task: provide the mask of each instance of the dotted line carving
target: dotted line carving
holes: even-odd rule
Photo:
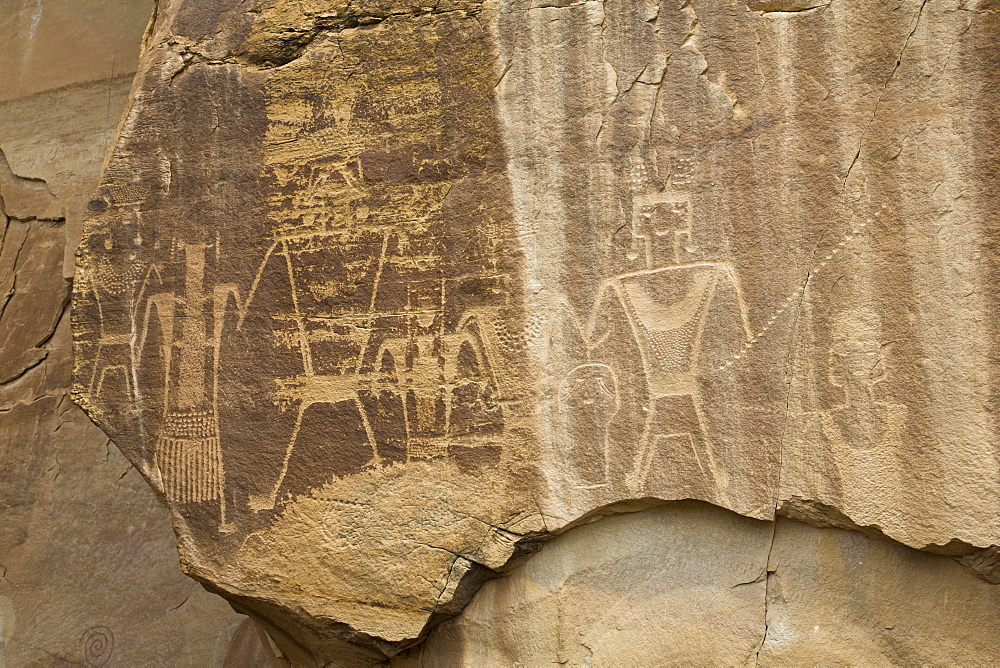
[[[756,332],[741,348],[738,352],[734,354],[718,367],[714,371],[725,371],[747,355],[763,337],[767,334],[774,324],[785,312],[789,310],[794,301],[803,293],[807,281],[803,281],[781,304],[777,310],[771,315],[760,331]],[[824,259],[807,273],[807,279],[817,275],[830,263],[851,240],[863,233],[865,229],[875,219],[870,219],[859,224],[843,237],[831,251],[825,255]],[[881,214],[876,212],[876,216]]]

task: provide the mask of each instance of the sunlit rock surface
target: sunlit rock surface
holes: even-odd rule
[[[425,643],[394,660],[398,666],[605,665],[842,665],[990,664],[996,654],[1000,629],[1000,588],[968,575],[954,560],[837,528],[820,529],[783,518],[776,523],[753,520],[702,503],[680,502],[638,513],[613,516],[556,537],[523,567],[507,577],[487,582],[460,616],[437,627]]]
[[[692,621],[677,660],[811,660],[807,644],[781,643],[812,628],[833,648],[852,632],[821,622],[829,596],[802,603],[770,586],[788,563],[790,581],[839,548],[822,541],[871,540],[879,557],[864,577],[911,569],[915,582],[935,568],[988,603],[996,577],[1000,488],[995,424],[997,139],[995,123],[998,13],[992,2],[498,2],[447,2],[424,8],[400,2],[164,0],[157,7],[125,115],[85,224],[74,292],[75,397],[172,508],[184,568],[261,623],[271,652],[297,662],[377,662],[407,649],[465,606],[485,580],[516,568],[550,536],[569,530],[559,548],[573,555],[575,523],[672,500],[698,499],[727,555],[705,571],[706,599],[691,614],[719,605],[756,610],[730,619],[722,641]],[[568,634],[543,610],[531,632],[485,621],[505,602],[542,562],[529,560],[513,579],[491,583],[466,612],[431,634],[440,656],[475,657],[526,633],[539,642],[502,650],[517,662],[562,655],[549,645]],[[629,528],[651,562],[682,558],[698,538],[659,539],[652,514]],[[851,648],[859,660],[919,656],[925,614],[914,607],[906,637],[879,655],[883,635]],[[671,630],[653,625],[629,646],[636,662],[655,661]],[[749,576],[731,546],[743,540],[785,559],[770,578],[767,554]],[[584,596],[571,588],[555,595],[554,610]],[[628,606],[618,584],[598,604]],[[980,618],[956,610],[955,633]],[[665,581],[647,605],[662,605],[672,585]],[[743,592],[713,593],[740,576]],[[607,577],[645,578],[652,566]],[[896,591],[901,610],[917,589]],[[826,586],[851,575],[834,567]],[[837,658],[816,645],[815,660]]]

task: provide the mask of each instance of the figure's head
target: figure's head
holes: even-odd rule
[[[671,157],[669,176],[665,179],[656,178],[655,168],[634,158],[631,172],[633,249],[629,254],[630,259],[638,259],[644,252],[647,268],[682,263],[683,251],[692,252],[697,248],[693,242],[693,227],[692,204],[689,188],[694,178],[694,163],[689,155]]]
[[[143,241],[138,222],[138,214],[130,207],[113,207],[110,198],[96,197],[88,205],[90,231],[81,242],[84,251],[94,250],[86,254],[86,262],[80,268],[80,273],[88,279],[93,289],[105,294],[119,296],[131,291],[142,274],[143,264],[141,254]]]
[[[590,406],[595,406],[607,410],[614,411],[618,409],[620,400],[617,379],[612,369],[605,364],[593,363],[587,363],[576,367],[569,372],[560,384],[559,393],[559,405],[561,411],[584,408]]]

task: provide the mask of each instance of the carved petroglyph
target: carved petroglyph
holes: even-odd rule
[[[218,433],[217,417],[214,413],[202,411],[172,411],[167,414],[160,434],[157,438],[154,455],[154,460],[161,473],[165,493],[171,500],[182,503],[216,501],[222,498],[224,477],[221,448]]]
[[[665,188],[655,177],[650,166],[642,159],[634,158],[631,173],[632,209],[631,229],[633,245],[628,254],[629,259],[644,258],[646,268],[651,269],[658,266],[682,264],[684,254],[697,250],[693,234],[692,200],[689,188],[693,180],[695,168],[693,158],[689,156],[673,156],[671,160],[671,174]]]
[[[732,371],[772,330],[780,316],[797,306],[806,286],[803,281],[755,330],[738,271],[728,260],[699,260],[692,192],[696,174],[695,161],[689,153],[670,157],[668,177],[660,179],[649,161],[634,157],[628,173],[631,205],[631,243],[626,252],[628,259],[643,263],[645,268],[602,279],[589,316],[583,321],[565,300],[560,308],[583,343],[587,360],[564,372],[559,381],[557,422],[568,449],[583,443],[600,443],[600,464],[579,465],[577,488],[605,487],[617,477],[632,494],[655,493],[648,487],[652,470],[663,465],[665,452],[673,459],[686,451],[698,472],[718,488],[725,488],[729,476],[720,461],[721,444],[713,436],[713,425],[706,406],[705,385],[715,373]],[[633,413],[644,427],[634,438],[632,463],[616,472],[611,462],[625,453],[611,444],[615,421],[624,419],[622,392],[623,376],[643,385],[638,414]],[[855,225],[805,273],[807,277],[816,277],[881,214],[877,212],[873,218]],[[642,373],[627,373],[622,336],[632,340]],[[549,354],[557,354],[558,342]],[[582,398],[568,402],[566,396]]]
[[[520,352],[542,339],[545,333],[546,321],[545,317],[540,314],[533,313],[528,315],[528,322],[522,332],[512,329],[509,322],[501,319],[492,319],[492,326],[494,334],[499,346],[510,352]]]
[[[498,466],[509,447],[510,407],[524,399],[525,374],[516,372],[528,339],[541,335],[542,323],[527,326],[512,297],[518,280],[502,148],[491,104],[493,74],[481,27],[473,18],[453,15],[454,30],[444,31],[432,20],[392,23],[391,30],[409,45],[406,52],[384,46],[382,32],[359,31],[339,45],[342,57],[301,60],[273,74],[257,93],[272,101],[254,128],[259,161],[233,178],[206,176],[235,145],[213,144],[227,132],[250,133],[251,127],[198,107],[222,127],[207,138],[208,154],[187,159],[187,140],[112,162],[91,211],[77,287],[77,346],[87,360],[78,367],[78,397],[125,443],[147,477],[182,514],[201,517],[219,507],[219,528],[247,533],[273,521],[274,510],[353,476],[381,476],[386,469],[474,471]],[[213,189],[231,186],[242,190],[227,210]],[[460,57],[453,63],[433,56],[438,41]],[[324,69],[323,76],[296,77],[301,67]],[[245,82],[230,86],[229,73],[214,70],[238,96]],[[194,68],[182,79],[192,86],[201,75]],[[213,212],[210,221],[191,218],[201,210]]]
[[[609,277],[600,282],[589,319],[582,323],[570,306],[564,306],[584,343],[588,360],[570,370],[560,381],[558,401],[570,448],[589,441],[603,444],[602,462],[605,479],[580,480],[582,488],[609,484],[611,449],[608,432],[623,406],[620,394],[623,373],[615,368],[629,368],[630,362],[622,356],[622,336],[630,338],[639,362],[639,378],[632,372],[631,382],[642,383],[641,415],[634,416],[644,425],[634,440],[632,460],[618,475],[633,494],[645,491],[656,449],[682,447],[691,454],[701,474],[724,486],[726,475],[717,462],[699,377],[721,361],[704,359],[716,353],[717,340],[734,339],[740,346],[753,336],[746,304],[736,270],[726,261],[692,261],[688,259],[697,249],[690,188],[695,176],[694,159],[689,155],[672,156],[668,179],[659,180],[650,164],[635,158],[630,169],[632,243],[627,252],[628,260],[641,260],[646,268]],[[671,403],[686,404],[693,413],[694,423],[681,430],[666,417],[665,406]],[[706,353],[706,336],[713,342]]]
[[[560,383],[558,394],[559,411],[566,415],[566,422],[569,438],[574,442],[582,442],[597,435],[597,439],[590,447],[598,450],[598,461],[591,472],[592,480],[578,480],[576,487],[581,489],[605,487],[611,476],[610,464],[614,454],[608,432],[615,416],[621,407],[619,384],[614,370],[605,363],[588,363],[579,365],[570,370]]]
[[[95,322],[88,323],[87,330],[76,329],[78,338],[88,337],[88,342],[94,349],[90,371],[82,384],[78,374],[77,382],[85,386],[86,392],[82,399],[97,404],[106,397],[105,386],[109,381],[124,388],[124,395],[131,400],[135,399],[136,385],[133,373],[134,365],[117,360],[131,360],[134,328],[134,322],[104,317],[104,304],[133,290],[144,273],[144,268],[138,263],[131,263],[124,269],[115,269],[112,263],[89,258],[80,262],[76,274],[77,308],[84,304],[93,307],[96,312]]]
[[[259,264],[244,299],[234,282],[206,287],[205,253],[220,254],[220,244],[171,242],[172,262],[183,264],[180,290],[161,292],[153,287],[163,281],[161,265],[103,263],[84,271],[95,291],[111,295],[133,294],[137,305],[129,326],[99,318],[98,356],[111,345],[128,350],[129,363],[94,363],[90,391],[100,397],[110,377],[137,397],[137,375],[145,362],[152,323],[165,334],[151,362],[176,371],[164,372],[162,410],[150,450],[164,493],[177,503],[216,502],[226,523],[224,447],[216,401],[227,309],[236,309],[236,318],[230,325],[241,331],[258,298],[266,268],[280,266],[291,310],[271,315],[273,344],[296,352],[302,361],[300,373],[275,377],[272,401],[280,411],[294,415],[270,491],[249,497],[252,510],[272,509],[283,499],[281,491],[301,437],[320,406],[346,406],[363,435],[364,460],[351,466],[354,473],[420,459],[448,458],[452,446],[498,448],[504,423],[498,357],[520,353],[552,336],[553,313],[532,313],[517,330],[503,309],[476,306],[457,313],[447,305],[450,281],[440,274],[441,253],[430,248],[417,252],[429,227],[416,217],[387,231],[359,201],[370,194],[360,158],[306,174],[309,192],[331,187],[344,202],[352,202],[350,227],[339,215],[323,218],[302,214],[294,225],[281,224]],[[624,255],[646,267],[600,280],[589,317],[581,318],[564,302],[586,350],[586,358],[559,374],[554,402],[568,447],[592,438],[598,445],[588,472],[575,481],[578,488],[601,488],[616,478],[635,494],[643,492],[660,451],[685,449],[703,477],[726,485],[702,391],[706,373],[727,370],[747,354],[802,292],[801,285],[754,333],[737,271],[727,260],[699,260],[691,189],[695,181],[695,162],[689,153],[670,157],[668,177],[660,179],[649,162],[633,157],[629,173],[631,243]],[[611,434],[616,420],[624,419],[622,362],[609,347],[611,334],[630,337],[641,368],[641,429],[629,451],[622,453]],[[317,280],[308,264],[310,255],[347,243],[361,252],[339,280]],[[302,306],[307,300],[334,296],[347,288],[364,294],[364,307],[318,312]],[[444,190],[421,185],[423,195],[407,195],[409,203],[427,216]],[[391,415],[400,423],[403,437],[389,448],[373,425]],[[809,274],[816,275],[867,223],[854,227]],[[388,289],[406,296],[380,303]],[[736,341],[736,347],[717,345],[722,339]],[[315,207],[303,195],[302,211]],[[691,416],[677,422],[678,410]]]
[[[521,547],[598,513],[645,499],[700,499],[757,519],[772,519],[793,491],[859,519],[843,488],[902,470],[899,488],[930,489],[943,502],[973,487],[938,472],[971,470],[990,457],[987,374],[954,357],[956,374],[941,368],[956,340],[987,339],[972,225],[952,225],[960,210],[986,206],[974,198],[954,198],[972,163],[952,162],[899,184],[885,175],[913,165],[914,143],[882,115],[906,103],[910,138],[948,121],[924,91],[908,105],[905,85],[886,90],[855,168],[865,172],[864,190],[841,188],[874,99],[864,90],[832,86],[860,63],[864,82],[927,73],[913,58],[899,65],[897,49],[872,51],[863,64],[849,54],[824,69],[787,67],[793,50],[824,51],[823,13],[771,18],[705,7],[587,2],[441,6],[425,13],[395,2],[333,11],[324,0],[273,0],[247,13],[234,2],[171,1],[158,14],[100,198],[85,232],[83,264],[94,261],[102,318],[86,303],[76,311],[78,378],[101,425],[171,503],[185,562],[309,645],[319,662],[342,656],[330,639],[347,637],[383,654],[407,646],[437,619],[461,607],[466,562],[502,572]],[[905,528],[913,545],[951,540],[950,505],[936,506],[932,522],[873,489],[865,522]],[[871,332],[854,322],[831,336],[835,312],[860,304],[883,315]],[[905,447],[944,461],[912,473],[882,455]],[[934,324],[920,299],[934,292],[951,315]],[[885,225],[867,222],[873,201],[892,206]],[[215,507],[223,504],[234,533],[218,536]],[[882,365],[900,373],[864,372],[878,343]],[[984,505],[977,520],[991,536],[996,523]],[[993,478],[968,497],[995,498]],[[951,255],[965,264],[942,282]],[[934,418],[943,397],[959,405]],[[182,49],[197,55],[178,72]],[[752,35],[732,49],[730,34]]]
[[[154,462],[162,477],[165,495],[180,503],[219,501],[223,524],[225,520],[225,504],[222,500],[224,472],[219,438],[217,411],[218,357],[212,354],[210,367],[208,357],[218,346],[207,334],[208,329],[205,311],[212,295],[204,289],[206,244],[180,244],[179,251],[183,256],[185,269],[182,294],[160,293],[150,295],[143,324],[143,344],[148,330],[150,309],[155,305],[165,334],[163,343],[164,377],[163,422],[155,444]],[[174,348],[179,349],[177,380],[172,382],[172,360]],[[180,320],[180,332],[175,341],[177,312],[174,305],[184,312]],[[144,345],[140,344],[138,352],[140,361],[144,352]],[[211,377],[205,374],[211,367]]]
[[[877,516],[870,504],[872,498],[878,498],[880,511],[905,514],[911,501],[905,483],[908,455],[916,446],[914,435],[908,432],[911,409],[896,399],[891,366],[892,343],[886,342],[882,316],[876,308],[863,302],[856,305],[841,306],[824,317],[822,329],[816,328],[820,336],[828,332],[815,348],[819,353],[826,347],[826,355],[817,355],[815,364],[805,363],[792,404],[801,407],[791,417],[793,441],[815,443],[827,456],[826,476],[820,476],[814,471],[803,471],[790,486],[789,496],[799,498],[837,499],[839,510],[859,525],[878,524]]]
[[[295,410],[294,427],[286,445],[281,471],[271,493],[250,499],[255,510],[274,507],[307,412],[315,405],[351,403],[363,426],[371,456],[357,471],[390,463],[449,456],[449,446],[497,445],[495,439],[483,436],[503,428],[487,342],[478,334],[481,320],[492,325],[486,310],[466,310],[451,327],[447,322],[447,281],[428,279],[406,282],[406,303],[398,313],[381,309],[380,291],[383,272],[414,262],[413,257],[387,255],[391,234],[384,233],[371,282],[371,296],[365,311],[348,311],[322,318],[326,332],[316,336],[308,327],[314,320],[300,310],[300,290],[288,241],[283,244],[295,311],[291,315],[299,336],[286,339],[301,351],[304,373],[292,377],[276,379],[275,401],[285,410]],[[372,414],[388,404],[400,408],[404,432],[403,453],[383,454],[372,427]],[[338,349],[352,351],[338,360],[328,359],[323,362],[339,370],[336,374],[317,371],[313,339],[338,344]],[[477,414],[462,416],[465,422],[474,421],[474,427],[454,423],[453,415],[471,411]],[[441,258],[430,257],[416,260],[429,264]]]
[[[384,233],[372,281],[371,297],[366,310],[316,318],[307,316],[299,306],[304,294],[294,257],[313,250],[324,235],[306,235],[274,242],[261,262],[245,301],[234,283],[205,288],[205,253],[214,247],[204,244],[173,243],[175,255],[184,267],[182,292],[148,292],[159,271],[152,267],[135,292],[134,320],[114,336],[104,331],[105,319],[100,316],[99,346],[128,346],[128,364],[94,364],[93,396],[101,397],[106,376],[120,372],[130,393],[135,393],[135,376],[151,364],[162,364],[162,418],[152,451],[165,496],[178,503],[218,501],[225,526],[224,471],[218,413],[218,383],[227,304],[235,302],[237,330],[242,328],[258,297],[258,286],[269,262],[284,264],[292,312],[273,315],[279,326],[275,340],[300,351],[303,373],[275,380],[274,402],[280,409],[295,411],[295,421],[272,493],[250,498],[253,509],[273,508],[308,410],[319,404],[350,403],[363,426],[371,456],[357,471],[395,461],[448,456],[449,446],[499,445],[494,436],[503,426],[488,340],[480,335],[482,326],[499,331],[488,309],[468,309],[453,325],[446,324],[447,283],[435,278],[407,283],[406,305],[398,313],[379,309],[380,282],[385,267],[433,260],[386,254],[391,235]],[[400,406],[405,437],[402,456],[382,456],[370,415],[386,403]],[[316,342],[347,344],[352,351],[349,359],[324,358],[319,364],[314,351]],[[153,324],[163,335],[157,351],[148,350]],[[125,281],[113,274],[112,291],[126,290]],[[317,367],[336,368],[336,373],[322,372]],[[142,272],[132,269],[132,284]],[[326,333],[312,327],[321,321]]]
[[[116,389],[124,391],[139,406],[142,400],[139,376],[153,370],[161,376],[161,387],[151,388],[157,393],[159,416],[141,415],[140,424],[151,431],[152,474],[169,500],[179,503],[218,502],[222,526],[226,526],[223,492],[225,478],[218,422],[218,370],[222,314],[228,294],[235,289],[230,285],[206,289],[205,252],[217,245],[172,241],[170,264],[182,266],[182,287],[178,292],[158,290],[164,286],[162,265],[133,262],[124,269],[115,269],[108,263],[82,263],[80,271],[85,289],[81,303],[88,298],[97,308],[96,352],[89,383],[92,400],[104,399],[109,379],[115,378]],[[101,305],[126,293],[131,295],[135,306],[128,311],[129,318],[107,317]]]
[[[104,666],[111,660],[114,652],[115,640],[112,630],[105,626],[94,626],[85,631],[81,637],[80,643],[86,666]]]
[[[823,432],[845,464],[854,459],[856,451],[877,448],[898,450],[901,446],[901,439],[908,411],[906,406],[881,397],[879,387],[887,378],[888,372],[884,360],[880,317],[874,310],[855,308],[839,313],[833,324],[832,332],[833,338],[827,365],[829,382],[844,396],[841,401],[819,412]]]
[[[788,295],[771,314],[760,329],[753,334],[739,351],[727,359],[721,366],[717,367],[716,371],[725,371],[738,362],[765,337],[779,318],[794,307],[796,300],[800,298],[805,290],[805,282],[817,277],[841,252],[850,242],[865,232],[866,228],[873,223],[882,213],[877,211],[872,217],[851,227],[850,231],[844,234],[830,251],[826,253],[822,260],[807,271],[804,282],[797,287],[794,292]]]
[[[739,309],[737,324],[742,325],[741,337],[749,338],[751,330],[736,275],[730,264],[720,263],[695,263],[655,269],[617,277],[607,283],[600,304],[614,300],[628,316],[630,328],[639,347],[649,398],[647,417],[641,438],[642,446],[636,458],[636,478],[633,484],[639,490],[648,477],[654,441],[660,434],[655,432],[660,400],[672,397],[685,397],[691,400],[698,424],[700,445],[695,446],[694,453],[700,470],[718,481],[726,480],[713,455],[709,426],[704,414],[704,402],[698,380],[698,365],[703,353],[702,346],[706,328],[731,326],[734,320],[710,319],[710,306],[721,289],[733,290]],[[703,450],[706,459],[703,463],[698,449]],[[691,434],[691,443],[695,442],[695,435]]]

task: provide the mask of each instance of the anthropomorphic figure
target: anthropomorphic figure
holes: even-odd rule
[[[699,377],[727,359],[749,341],[752,335],[737,272],[727,261],[696,261],[690,186],[694,171],[690,160],[675,160],[669,180],[657,181],[641,161],[632,168],[632,245],[629,257],[643,261],[646,267],[603,280],[586,333],[591,363],[604,362],[616,369],[621,385],[635,386],[626,379],[633,377],[645,390],[640,409],[644,417],[632,468],[627,474],[629,487],[637,494],[645,488],[653,470],[667,466],[686,466],[710,485],[725,485],[725,475],[718,463]],[[638,364],[621,359],[638,356]]]
[[[828,360],[828,378],[833,387],[843,393],[840,401],[817,413],[822,433],[831,452],[840,480],[843,506],[855,515],[865,512],[874,497],[885,504],[891,504],[899,488],[900,460],[908,411],[905,405],[893,402],[880,390],[888,375],[881,339],[881,319],[873,309],[853,308],[837,314],[831,327],[832,338]]]

